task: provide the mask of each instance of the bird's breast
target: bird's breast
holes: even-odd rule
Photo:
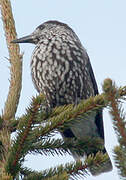
[[[83,52],[77,49],[77,48],[74,44],[63,41],[61,44],[60,40],[62,39],[51,42],[50,41],[46,41],[43,43],[37,45],[34,51],[32,56],[31,67],[32,77],[34,84],[36,88],[39,92],[43,92],[46,96],[48,100],[48,101],[52,102],[57,105],[57,104],[61,105],[63,104],[74,103],[79,100],[76,99],[84,99],[84,94],[88,95],[85,92],[87,84],[85,83],[88,78],[90,82],[90,78],[88,75],[88,70],[86,66],[86,59],[83,59]]]

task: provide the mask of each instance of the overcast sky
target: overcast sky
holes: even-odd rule
[[[102,84],[104,79],[109,77],[116,81],[117,86],[122,86],[126,85],[126,80],[125,76],[126,68],[126,0],[75,0],[61,0],[63,1],[55,0],[48,0],[44,1],[40,0],[35,1],[33,0],[24,0],[20,1],[12,0],[12,5],[18,36],[19,37],[30,34],[37,26],[46,21],[51,20],[57,20],[66,23],[73,28],[73,29],[79,37],[82,43],[87,50],[91,61],[100,92],[102,92]],[[18,108],[17,116],[19,116],[26,111],[25,109],[29,103],[32,96],[37,94],[32,83],[30,72],[30,61],[32,52],[34,48],[34,45],[28,44],[21,44],[21,52],[24,52],[23,65],[23,84],[19,107]],[[9,83],[8,79],[10,78],[9,73],[9,64],[5,57],[8,58],[8,54],[5,41],[4,33],[2,27],[2,20],[0,20],[0,80],[1,84],[0,93],[0,109],[2,110],[8,91]],[[52,166],[71,161],[73,158],[69,156],[63,156],[57,157],[28,156],[25,165],[34,169],[39,170],[47,168]],[[105,110],[104,114],[105,136],[106,147],[109,153],[111,158],[113,159],[113,154],[112,152],[115,145],[117,145],[117,141],[112,126],[111,119],[108,113],[108,110]],[[119,180],[115,166],[112,172],[103,174],[97,177],[87,177],[87,180],[104,180],[108,179]]]

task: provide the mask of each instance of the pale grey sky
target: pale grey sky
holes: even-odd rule
[[[73,29],[79,37],[82,43],[87,50],[91,61],[98,85],[100,93],[102,90],[102,83],[105,78],[109,77],[116,81],[117,85],[121,85],[122,86],[126,85],[125,73],[126,63],[126,25],[125,21],[126,15],[126,0],[94,0],[96,1],[88,0],[80,0],[76,1],[72,0],[65,0],[61,1],[57,0],[50,1],[50,0],[43,1],[39,0],[35,1],[33,0],[21,1],[11,0],[18,36],[19,37],[27,35],[33,31],[37,26],[44,22],[48,20],[58,20],[66,23],[73,28]],[[25,112],[25,109],[29,103],[32,96],[38,94],[34,88],[31,80],[30,69],[30,61],[32,52],[34,48],[34,45],[26,44],[21,44],[21,51],[24,52],[23,65],[23,86],[18,110],[17,115],[18,116]],[[6,98],[8,90],[9,82],[9,67],[8,69],[9,64],[5,57],[9,58],[8,57],[4,35],[2,27],[2,19],[0,22],[0,78],[1,85],[0,94],[1,101],[0,104],[1,111],[3,108],[4,102]],[[28,156],[25,165],[37,170],[45,169],[46,168],[73,160],[73,158],[69,156],[52,157],[32,156]],[[117,143],[116,137],[112,128],[111,119],[106,109],[104,115],[105,133],[105,137],[106,147],[112,159],[114,154],[112,152],[114,147]],[[97,177],[87,176],[86,180],[103,180],[110,179],[119,180],[115,166],[112,172],[103,174]]]

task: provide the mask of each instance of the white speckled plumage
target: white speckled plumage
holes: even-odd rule
[[[27,43],[25,42],[36,44],[35,48],[32,55],[31,67],[32,77],[34,84],[36,88],[39,93],[41,92],[45,94],[47,101],[48,107],[54,107],[58,106],[72,103],[77,104],[81,100],[89,98],[90,96],[94,96],[98,94],[97,86],[92,68],[90,62],[89,58],[86,51],[82,45],[79,39],[72,29],[67,25],[63,23],[56,21],[48,21],[37,27],[35,31],[29,36],[12,41],[18,43]],[[70,138],[73,138],[83,140],[88,136],[90,138],[99,137],[104,144],[104,134],[102,114],[102,109],[91,112],[87,119],[81,117],[79,122],[77,121],[72,125],[66,129],[61,133],[65,141],[68,142]],[[102,170],[94,171],[90,169],[93,175],[98,175],[99,173],[106,172],[112,169],[111,161],[108,156],[108,163],[102,166]],[[78,152],[71,151],[74,157],[77,158],[83,156],[85,152],[80,152],[78,149]],[[103,148],[103,153],[105,153],[107,149]],[[90,152],[96,154],[98,150]],[[86,152],[87,155],[91,153]]]

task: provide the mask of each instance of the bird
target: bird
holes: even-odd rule
[[[99,94],[97,85],[89,57],[86,50],[83,46],[81,42],[76,34],[71,27],[64,23],[60,22],[56,20],[50,20],[43,23],[36,28],[34,32],[27,36],[17,39],[13,40],[12,43],[31,43],[35,45],[35,48],[32,54],[31,63],[31,72],[33,83],[38,92],[44,94],[46,98],[47,104],[49,108],[54,108],[63,105],[74,104],[75,106],[80,103],[80,101],[88,99],[90,97],[95,96]],[[92,111],[86,119],[81,117],[80,119],[62,131],[61,134],[63,138],[66,143],[74,139],[85,141],[88,136],[90,139],[94,138],[98,138],[104,143],[104,135],[103,116],[102,109],[98,110]],[[108,171],[112,170],[112,164],[108,154],[104,146],[102,152],[107,154],[108,158],[108,162],[102,166],[100,170],[93,171],[95,170],[90,169],[91,174],[95,176]],[[81,152],[78,148],[78,151],[70,150],[75,160],[77,160],[85,155],[89,155],[92,153],[96,154],[98,151],[98,149],[92,152],[88,152],[88,150],[85,152]]]

